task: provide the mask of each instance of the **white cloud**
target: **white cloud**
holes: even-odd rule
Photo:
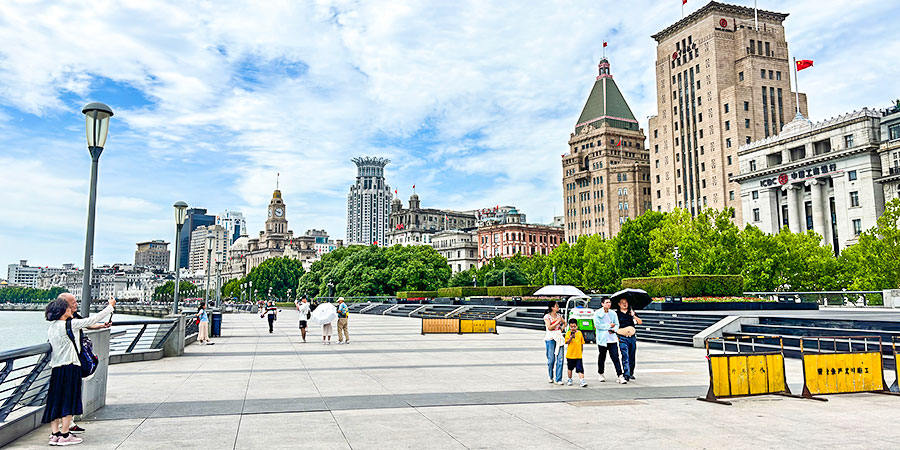
[[[411,183],[418,183],[427,206],[476,207],[499,203],[517,204],[534,220],[561,211],[560,156],[593,82],[603,40],[608,40],[613,75],[640,122],[656,112],[654,78],[655,43],[649,36],[680,18],[680,5],[644,0],[608,7],[590,1],[529,3],[489,2],[361,2],[346,0],[246,4],[239,2],[175,2],[156,0],[114,2],[105,4],[0,2],[0,132],[13,134],[41,152],[0,154],[11,180],[0,186],[15,191],[0,220],[0,236],[19,236],[28,218],[74,217],[63,224],[77,256],[86,200],[87,166],[78,108],[88,100],[108,98],[116,113],[101,168],[100,226],[116,228],[115,237],[99,242],[98,259],[129,260],[134,241],[170,236],[170,204],[179,199],[217,212],[227,208],[245,212],[253,235],[261,226],[278,171],[295,233],[316,226],[342,238],[347,187],[356,175],[350,157],[375,154],[391,158],[387,179],[406,199]],[[889,38],[897,4],[867,0],[849,8],[830,2],[795,0],[759,6],[792,13],[786,23],[791,52],[817,60],[815,69],[802,73],[801,90],[808,93],[813,119],[865,106],[880,106],[894,96],[899,69],[885,62],[900,51],[900,44]],[[0,248],[0,259],[17,260],[42,244],[36,240],[19,248]],[[27,200],[46,197],[46,213],[34,213]],[[481,179],[479,186],[468,186],[455,179]],[[691,1],[687,13],[703,5]]]

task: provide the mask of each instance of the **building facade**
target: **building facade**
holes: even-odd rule
[[[476,227],[476,216],[474,212],[468,212],[427,208],[422,208],[419,196],[415,193],[410,196],[408,208],[403,208],[402,201],[395,197],[391,203],[391,210],[387,240],[387,245],[432,245],[433,235],[439,231],[472,228]]]
[[[900,198],[900,100],[898,100],[895,106],[886,111],[885,115],[881,120],[881,143],[879,151],[881,162],[882,176],[876,180],[882,184],[885,202],[888,202],[896,198]]]
[[[136,243],[137,249],[135,253],[134,265],[164,272],[168,271],[169,267],[170,253],[168,249],[169,243],[162,240],[154,240]]]
[[[384,177],[384,167],[391,161],[385,158],[373,157],[359,157],[351,159],[357,165],[357,175],[355,184],[350,187],[347,210],[347,227],[346,238],[349,245],[359,244],[364,245],[378,245],[385,246],[389,223],[391,195],[391,190]]]
[[[305,235],[314,238],[314,248],[316,252],[316,258],[319,259],[325,254],[329,253],[334,250],[343,246],[343,241],[331,239],[327,231],[323,230],[310,229],[306,231]]]
[[[506,222],[479,227],[477,231],[479,266],[498,256],[504,258],[510,258],[517,254],[521,254],[525,256],[538,255],[548,255],[551,251],[562,243],[565,238],[565,229],[546,225],[524,223],[516,213],[511,213],[506,217]]]
[[[499,224],[507,223],[507,217],[511,214],[515,216],[515,220],[519,222],[526,222],[527,219],[525,214],[519,212],[515,206],[505,205],[506,206],[497,205],[492,207],[484,208],[474,211],[476,218],[476,226],[480,227]]]
[[[876,224],[877,218],[884,212],[884,192],[878,180],[882,175],[882,161],[879,155],[881,111],[864,109],[814,124],[802,117],[796,118],[784,127],[781,134],[742,146],[739,151],[740,174],[732,178],[741,185],[741,200],[745,223],[754,225],[768,233],[776,233],[786,225],[795,234],[812,230],[823,237],[823,243],[832,245],[836,253],[857,241],[859,234]]]
[[[224,227],[217,225],[209,225],[196,228],[192,233],[191,240],[191,246],[189,256],[189,268],[193,271],[202,271],[205,273],[210,263],[209,259],[210,255],[212,259],[210,268],[214,272],[216,269],[216,261],[223,261],[225,249],[228,247],[228,238]],[[210,233],[214,237],[212,246],[208,246],[207,237]]]
[[[246,221],[243,214],[237,211],[230,211],[226,209],[225,211],[216,216],[216,224],[225,228],[229,246],[241,236],[247,232],[246,227]]]
[[[431,244],[440,255],[446,258],[453,274],[455,273],[477,267],[478,263],[478,242],[477,231],[453,230],[443,230],[435,233],[431,238]]]
[[[682,208],[696,215],[701,208],[735,208],[735,223],[742,223],[740,184],[730,178],[739,173],[737,152],[740,146],[777,134],[796,114],[796,97],[790,88],[791,66],[783,22],[788,14],[759,10],[756,18],[753,8],[726,4],[713,1],[652,37],[657,41],[656,79],[658,114],[649,119],[652,195],[654,206],[659,212]],[[805,95],[799,94],[800,111],[807,116]]]
[[[207,214],[207,210],[203,208],[189,208],[186,213],[186,219],[182,229],[179,245],[179,264],[181,268],[189,268],[192,234],[198,227],[214,225],[216,221],[214,216]]]
[[[10,286],[14,286],[35,288],[43,269],[44,268],[31,266],[27,265],[27,260],[20,260],[19,264],[8,264],[8,276],[7,280]]]
[[[607,238],[615,236],[625,221],[638,216],[651,208],[650,192],[651,191],[649,153],[645,147],[645,136],[631,110],[612,77],[608,60],[604,57],[598,65],[599,71],[590,94],[568,142],[568,154],[562,156],[565,234],[567,242],[575,243],[580,236],[597,234]]]

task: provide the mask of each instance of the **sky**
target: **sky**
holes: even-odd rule
[[[315,227],[343,239],[346,226],[346,197],[355,176],[354,156],[389,157],[385,178],[406,204],[414,184],[424,207],[472,209],[500,204],[518,206],[531,222],[548,222],[562,213],[561,156],[593,83],[605,39],[613,76],[643,128],[656,112],[654,85],[655,42],[650,36],[682,18],[679,0],[501,2],[483,1],[276,1],[264,2],[128,0],[83,2],[3,0],[0,4],[0,189],[0,265],[27,259],[31,265],[50,266],[83,261],[90,167],[81,108],[90,101],[103,101],[115,110],[99,172],[95,264],[132,262],[136,241],[175,238],[173,203],[179,201],[217,213],[227,210],[244,212],[251,237],[261,231],[278,172],[290,227],[297,235]],[[816,0],[759,1],[759,8],[791,13],[785,23],[791,55],[816,61],[814,68],[801,72],[801,91],[808,94],[811,120],[818,121],[864,107],[884,108],[900,95],[900,40],[894,39],[900,2],[877,0],[846,2]],[[707,3],[688,0],[686,15]]]

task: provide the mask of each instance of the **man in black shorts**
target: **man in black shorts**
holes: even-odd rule
[[[300,318],[299,323],[299,328],[301,332],[302,341],[305,343],[306,341],[307,327],[308,327],[307,322],[310,316],[310,306],[305,296],[303,296],[299,302],[295,302],[295,305],[299,313]]]

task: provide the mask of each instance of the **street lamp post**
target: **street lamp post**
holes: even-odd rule
[[[175,245],[175,264],[174,268],[175,272],[175,281],[172,312],[173,315],[178,314],[179,291],[180,279],[180,271],[179,267],[180,263],[180,238],[182,229],[186,219],[186,212],[188,205],[182,201],[174,203],[175,213],[176,230]]]
[[[555,285],[557,284],[557,280],[556,269],[554,265],[552,268],[553,282],[553,284]]]
[[[333,282],[329,281],[327,285],[329,292],[329,298],[333,298],[334,296],[334,287],[335,289]]]
[[[676,261],[676,264],[677,274],[680,275],[680,258],[681,254],[679,252],[679,248],[675,245],[673,255]]]
[[[206,277],[205,298],[205,302],[208,308],[209,304],[209,296],[210,282],[212,255],[212,246],[214,242],[215,238],[214,233],[208,233],[206,238],[207,250],[208,254],[207,263]]]
[[[88,213],[84,260],[84,273],[82,287],[81,315],[87,318],[90,314],[90,306],[92,298],[91,285],[92,265],[95,228],[96,198],[99,159],[104,148],[109,126],[109,119],[114,115],[110,107],[102,103],[94,102],[85,106],[82,111],[86,119],[86,133],[88,148],[92,159]]]
[[[474,274],[472,278],[473,283],[473,287],[477,287],[477,278]]]

